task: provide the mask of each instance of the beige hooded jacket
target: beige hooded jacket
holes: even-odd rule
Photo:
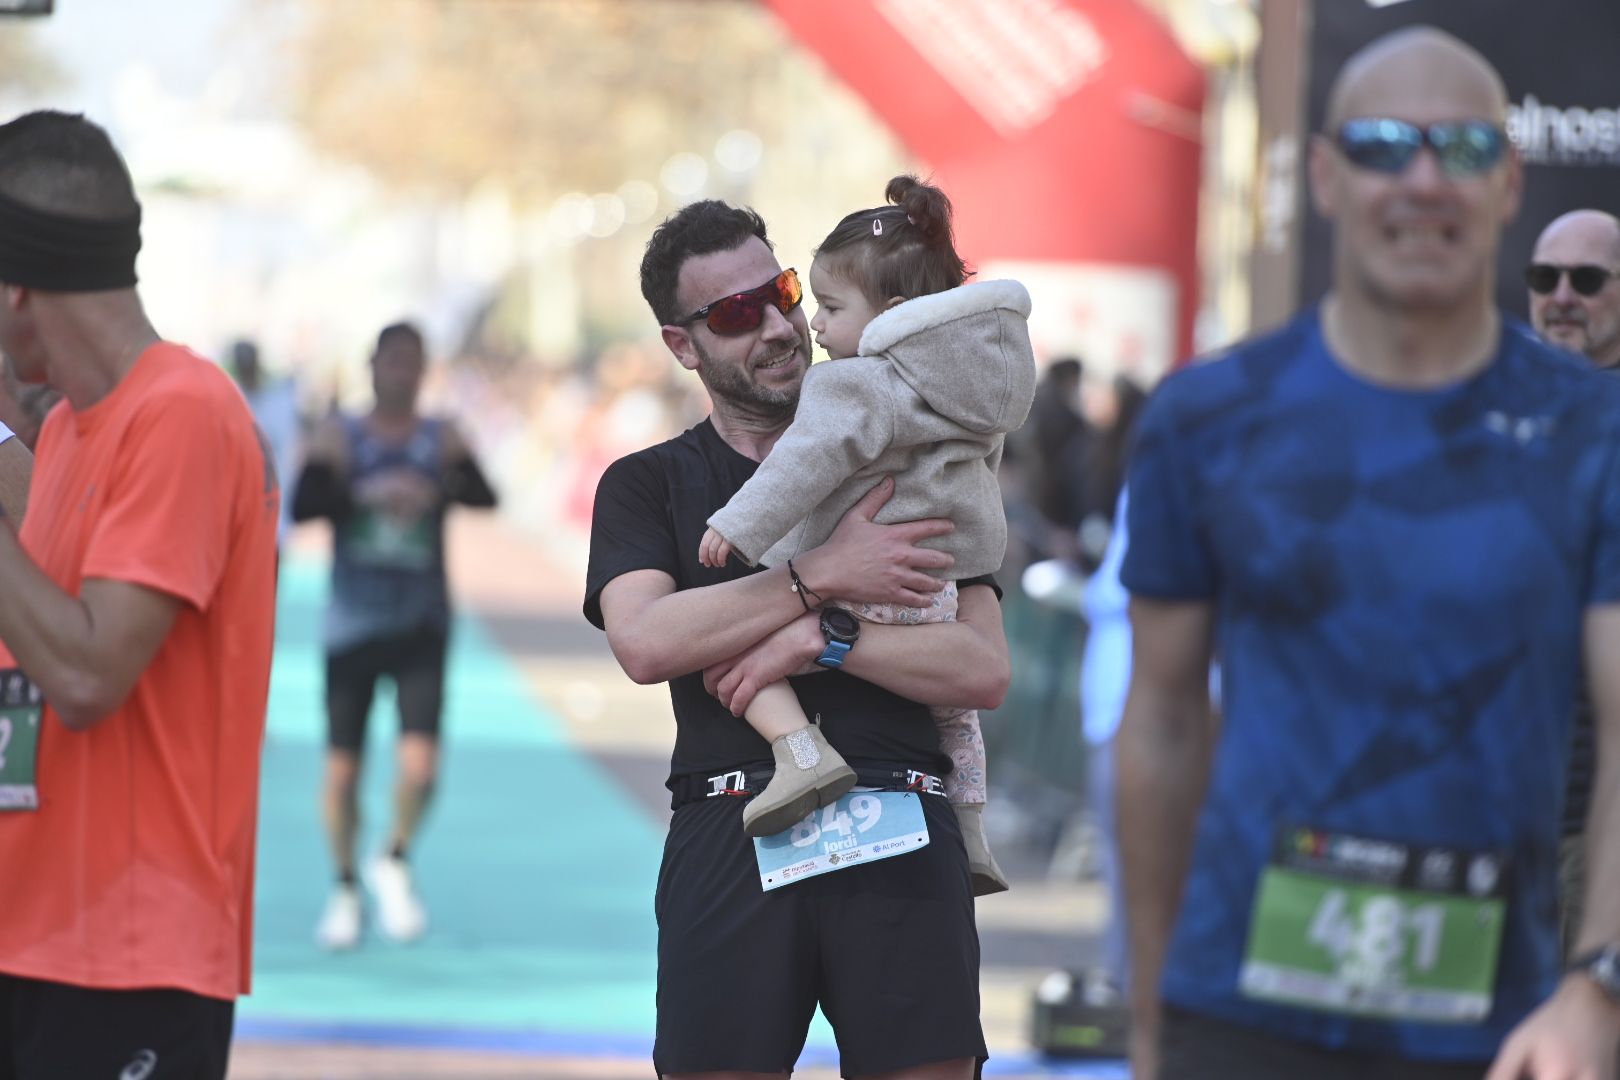
[[[1027,324],[1031,300],[1021,283],[1005,280],[980,282],[906,301],[878,315],[863,331],[858,356],[815,364],[806,375],[795,418],[755,474],[709,522],[747,562],[774,566],[825,541],[846,511],[885,475],[894,475],[897,488],[876,519],[887,523],[942,516],[955,522],[955,532],[925,543],[953,554],[954,565],[937,576],[955,580],[996,572],[1005,554],[1007,531],[996,474],[1006,434],[1025,422],[1037,379]]]

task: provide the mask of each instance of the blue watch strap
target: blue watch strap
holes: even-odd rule
[[[815,660],[818,665],[829,668],[840,668],[852,647],[850,643],[832,640],[827,640],[822,654]]]

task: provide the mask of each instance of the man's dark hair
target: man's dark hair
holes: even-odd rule
[[[114,220],[126,218],[140,207],[129,171],[104,130],[81,115],[48,110],[28,113],[0,127],[0,194],[35,208],[84,218]]]
[[[379,333],[375,350],[380,351],[390,341],[397,338],[407,339],[415,345],[417,349],[425,354],[425,340],[423,334],[412,322],[402,321],[385,326]]]
[[[763,219],[751,208],[736,208],[718,200],[702,200],[683,207],[657,227],[648,242],[640,266],[641,291],[660,325],[670,325],[688,313],[675,308],[679,272],[688,258],[735,249],[754,236],[771,248]]]

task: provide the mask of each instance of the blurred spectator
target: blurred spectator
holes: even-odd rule
[[[1537,332],[1550,343],[1583,354],[1600,369],[1620,367],[1620,219],[1605,211],[1582,209],[1566,213],[1548,225],[1538,239],[1530,265],[1526,267],[1530,313]]]
[[[284,544],[286,535],[292,524],[290,482],[298,468],[302,432],[296,384],[291,378],[268,381],[261,365],[258,347],[253,341],[243,339],[235,342],[230,348],[231,371],[249,406],[259,430],[267,442],[277,475],[285,486],[277,534],[278,551]]]
[[[1101,869],[1108,893],[1109,911],[1103,934],[1101,965],[1113,988],[1124,991],[1128,973],[1123,884],[1115,818],[1114,738],[1123,713],[1131,669],[1132,643],[1128,612],[1129,596],[1118,578],[1127,542],[1126,520],[1128,493],[1122,491],[1102,564],[1086,585],[1082,602],[1089,625],[1083,653],[1080,690],[1082,728],[1087,747],[1087,800],[1100,842]]]
[[[1531,319],[1539,335],[1549,343],[1583,354],[1594,366],[1607,371],[1620,371],[1620,219],[1602,210],[1578,209],[1564,214],[1546,226],[1537,241],[1525,275]],[[1590,689],[1584,674],[1578,688],[1559,860],[1561,897],[1562,941],[1566,954],[1572,952],[1582,919],[1587,878],[1586,823],[1590,808],[1597,754]]]
[[[1080,564],[1088,571],[1094,570],[1103,560],[1124,479],[1125,469],[1136,420],[1147,398],[1146,392],[1130,378],[1121,373],[1086,397],[1089,428],[1083,452],[1071,452],[1070,456],[1076,463],[1076,488],[1073,495]]]
[[[1080,522],[1077,494],[1081,486],[1080,477],[1092,430],[1080,410],[1081,362],[1071,357],[1052,361],[1038,384],[1027,424],[1007,440],[1007,455],[1021,479],[1027,506],[1040,516],[1033,524],[1013,506],[1008,509],[1011,526],[1036,533],[1025,538],[1035,557],[1073,557],[1072,535]]]

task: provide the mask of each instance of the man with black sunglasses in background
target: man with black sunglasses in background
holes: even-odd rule
[[[1496,310],[1494,273],[1502,230],[1518,210],[1522,171],[1505,135],[1506,91],[1490,63],[1452,36],[1421,27],[1379,38],[1339,72],[1308,165],[1316,205],[1334,226],[1333,287],[1322,303],[1280,330],[1166,379],[1142,418],[1129,482],[1131,543],[1121,578],[1133,597],[1134,674],[1119,739],[1120,823],[1133,957],[1133,1074],[1139,1078],[1478,1079],[1494,1059],[1488,1080],[1608,1080],[1614,1076],[1620,1008],[1620,756],[1606,751],[1592,827],[1592,886],[1578,963],[1564,969],[1556,925],[1556,855],[1578,658],[1620,652],[1620,385],[1568,360]],[[1604,732],[1620,727],[1620,663],[1593,664],[1592,692]],[[1217,635],[1224,672],[1221,722],[1211,721],[1207,671]]]
[[[1584,355],[1599,368],[1620,367],[1620,219],[1609,213],[1590,208],[1568,212],[1551,222],[1537,239],[1531,263],[1526,269],[1531,319],[1538,333],[1548,342]]]
[[[1597,369],[1620,369],[1620,219],[1599,210],[1581,209],[1561,215],[1542,231],[1525,272],[1531,319],[1538,333],[1549,343],[1583,354]],[[1563,943],[1566,951],[1573,949],[1582,914],[1587,879],[1585,831],[1596,759],[1591,702],[1583,684],[1577,701],[1559,862]]]
[[[1010,666],[994,583],[988,577],[961,581],[958,622],[915,626],[864,625],[845,638],[811,607],[823,597],[920,606],[941,584],[921,569],[949,566],[948,554],[916,545],[952,527],[939,519],[885,526],[871,521],[894,487],[887,479],[853,508],[826,542],[775,569],[700,566],[697,550],[709,518],[741,488],[792,421],[810,358],[810,338],[797,275],[780,267],[758,214],[711,200],[689,204],[657,228],[641,263],[642,290],[678,363],[699,376],[713,401],[710,418],[676,438],[618,460],[597,488],[584,609],[632,680],[669,683],[677,723],[669,781],[674,809],[655,901],[659,927],[655,1067],[661,1077],[779,1077],[793,1069],[818,1000],[837,1033],[845,1076],[880,1075],[897,1080],[968,1080],[986,1055],[978,1014],[979,951],[967,862],[948,800],[928,793],[948,767],[926,705],[994,707],[1006,692]],[[833,856],[830,871],[773,887],[763,851],[740,827],[744,797],[769,780],[772,750],[739,716],[756,690],[785,677],[814,674],[793,682],[802,704],[868,787],[909,786],[932,843],[878,862]],[[839,671],[816,666],[831,656]]]

